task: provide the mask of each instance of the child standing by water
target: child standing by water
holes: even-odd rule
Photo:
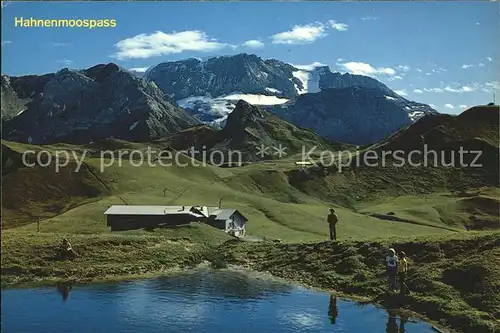
[[[405,282],[406,278],[406,275],[408,271],[409,265],[405,252],[401,251],[400,254],[398,265],[398,273],[400,289],[400,295],[404,295],[405,293],[406,286]]]

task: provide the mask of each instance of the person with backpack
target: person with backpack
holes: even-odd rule
[[[338,217],[333,208],[331,208],[330,211],[330,213],[327,218],[327,221],[329,225],[330,237],[330,241],[336,240],[337,239],[336,230],[336,225],[338,222]]]
[[[388,276],[388,282],[389,290],[393,290],[393,291],[397,290],[396,283],[396,279],[398,267],[398,258],[394,249],[390,247],[388,255],[386,257],[386,268]]]

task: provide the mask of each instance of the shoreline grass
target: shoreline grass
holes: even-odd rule
[[[356,299],[390,308],[398,308],[417,313],[440,326],[463,332],[489,333],[500,327],[500,264],[500,231],[459,233],[449,235],[383,238],[367,240],[345,240],[337,242],[301,243],[248,242],[224,237],[210,243],[203,243],[187,237],[172,238],[164,235],[73,235],[75,250],[80,254],[75,260],[54,260],[61,234],[40,233],[30,234],[8,231],[2,246],[2,288],[20,288],[46,285],[60,281],[76,283],[103,283],[146,278],[178,273],[207,264],[214,268],[239,267],[266,274],[294,283],[317,289],[333,291],[351,299]],[[405,251],[411,260],[412,266],[407,282],[412,294],[403,298],[385,292],[385,273],[382,262],[386,249],[390,246]]]

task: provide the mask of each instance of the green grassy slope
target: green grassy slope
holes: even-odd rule
[[[219,250],[220,253],[230,253],[225,259],[229,263],[242,265],[261,271],[267,271],[276,276],[312,286],[359,296],[366,296],[368,301],[382,304],[389,308],[404,308],[419,312],[443,325],[450,326],[460,332],[490,333],[500,329],[500,231],[459,233],[452,235],[429,236],[343,241],[339,243],[277,244],[262,244],[258,246],[242,242],[224,243]],[[405,251],[410,261],[410,270],[406,282],[412,294],[400,298],[397,294],[387,293],[386,278],[383,261],[389,246],[399,251]]]
[[[86,158],[85,168],[103,190],[95,193],[90,201],[81,200],[78,206],[70,209],[62,209],[60,213],[41,222],[41,230],[45,232],[108,233],[103,214],[110,204],[134,204],[217,205],[221,197],[223,206],[236,208],[249,218],[248,231],[252,235],[272,237],[295,242],[322,240],[328,238],[328,230],[325,220],[329,205],[302,193],[289,184],[286,173],[263,165],[259,168],[252,166],[234,169],[227,169],[208,166],[204,167],[189,166],[185,167],[151,167],[147,166],[135,167],[128,161],[124,161],[120,167],[117,163],[100,171],[101,160],[97,158]],[[340,219],[339,238],[372,236],[441,233],[450,231],[430,226],[385,221],[338,206]],[[37,227],[35,222],[21,227],[21,230],[35,231]],[[54,193],[48,191],[40,201],[39,206]],[[35,168],[21,168],[22,172],[42,172]],[[8,226],[11,215],[7,212],[4,224]],[[49,168],[43,168],[44,175],[51,172]],[[62,184],[71,184],[71,180],[64,180]],[[36,207],[35,202],[28,207]],[[73,173],[80,176],[83,172]],[[27,188],[34,184],[25,184]],[[39,184],[44,184],[40,179]],[[20,203],[20,208],[25,209]]]

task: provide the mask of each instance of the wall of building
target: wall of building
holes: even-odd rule
[[[231,215],[230,219],[226,221],[226,230],[228,233],[231,229],[235,231],[235,236],[243,236],[245,233],[246,220],[238,213],[236,212],[232,215]]]
[[[193,221],[193,217],[189,215],[107,215],[107,226],[111,227],[111,231],[129,230],[138,229],[145,229],[166,226],[173,226],[187,224]]]

